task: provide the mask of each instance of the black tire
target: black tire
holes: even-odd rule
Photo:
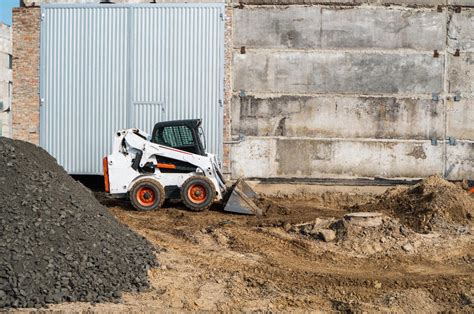
[[[135,183],[129,193],[129,198],[133,207],[139,211],[148,211],[155,210],[159,208],[163,205],[165,198],[165,191],[162,185],[158,182],[154,180],[150,179],[142,179]]]
[[[211,180],[204,176],[194,176],[187,179],[183,184],[181,188],[181,198],[185,206],[189,209],[193,211],[202,211],[208,209],[212,204],[215,198],[216,192],[213,184]]]

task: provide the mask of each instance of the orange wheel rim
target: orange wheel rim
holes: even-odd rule
[[[142,187],[138,189],[137,193],[136,198],[140,205],[144,206],[148,206],[152,205],[155,201],[156,197],[156,194],[154,190],[148,187]]]
[[[188,190],[188,196],[191,201],[196,204],[200,204],[206,201],[207,193],[205,187],[200,184],[193,184]]]

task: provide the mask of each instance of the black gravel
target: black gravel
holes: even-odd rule
[[[67,301],[79,301],[98,302],[119,300],[123,291],[143,291],[149,287],[147,271],[150,267],[157,265],[153,246],[142,237],[138,235],[119,222],[96,200],[91,192],[81,184],[72,179],[46,151],[31,144],[0,137],[0,308],[19,307],[40,307],[50,303],[57,303]]]

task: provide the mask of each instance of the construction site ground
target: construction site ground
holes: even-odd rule
[[[374,195],[349,192],[327,192],[317,195],[302,195],[298,197],[278,197],[263,200],[259,205],[267,208],[263,217],[237,215],[224,212],[217,206],[206,212],[192,212],[185,209],[180,204],[168,203],[161,210],[149,212],[137,212],[126,202],[106,199],[100,192],[97,196],[120,221],[145,237],[159,249],[157,255],[160,266],[150,270],[151,290],[140,293],[125,293],[120,303],[65,303],[49,306],[49,310],[80,311],[198,311],[377,311],[430,312],[445,310],[472,312],[474,292],[474,244],[472,231],[415,233],[386,215],[381,229],[362,228],[347,233],[344,240],[324,241],[301,231],[307,224],[336,221],[346,215],[348,207],[370,200]]]

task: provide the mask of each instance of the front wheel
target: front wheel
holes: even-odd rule
[[[134,208],[140,211],[148,211],[157,209],[161,207],[165,199],[165,193],[164,189],[160,183],[154,180],[150,179],[142,179],[136,183],[130,191],[129,196],[131,202]]]
[[[185,206],[191,210],[196,211],[202,211],[210,207],[214,200],[216,193],[214,186],[211,180],[206,177],[202,176],[194,176],[187,179],[183,184],[181,188],[181,198]]]

